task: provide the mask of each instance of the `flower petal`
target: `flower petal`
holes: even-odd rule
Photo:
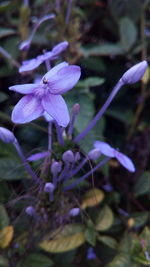
[[[49,156],[50,152],[48,151],[44,152],[40,152],[32,155],[27,158],[28,161],[36,161],[44,158]]]
[[[42,79],[41,82],[43,85],[43,80],[47,80],[47,81],[51,79],[51,77],[53,77],[58,71],[64,67],[65,67],[69,65],[67,62],[63,62],[59,64],[54,67],[45,74]]]
[[[19,85],[16,85],[9,87],[9,91],[10,90],[24,94],[30,94],[34,92],[34,89],[36,89],[40,86],[37,84],[23,84]]]
[[[39,56],[37,58],[21,62],[23,63],[21,67],[19,68],[19,72],[21,73],[23,72],[30,71],[36,68],[42,63],[44,59],[43,60],[43,55]]]
[[[135,172],[135,167],[133,163],[130,158],[123,154],[124,153],[118,152],[116,149],[115,152],[115,156],[122,166],[123,166],[131,172]]]
[[[12,113],[12,120],[15,124],[16,123],[20,124],[29,122],[41,116],[43,112],[43,109],[40,101],[31,94],[30,95],[24,96],[17,104],[14,108],[13,112]]]
[[[43,115],[46,121],[51,122],[54,120],[46,111],[43,113]]]
[[[115,150],[108,144],[104,142],[99,141],[95,141],[94,143],[94,147],[100,150],[100,152],[106,156],[111,157],[115,157],[114,152]]]
[[[80,77],[81,73],[80,67],[79,66],[71,65],[72,66],[68,66],[64,67],[60,70],[49,80],[48,85],[49,89],[52,94],[61,94],[73,88],[74,86],[78,81]]]
[[[54,47],[52,50],[53,55],[57,55],[64,51],[68,46],[70,44],[66,41],[62,41],[64,42],[61,42],[55,46]]]
[[[55,95],[47,94],[48,95],[44,96],[42,102],[44,110],[57,121],[58,125],[65,127],[68,125],[70,118],[69,119],[69,114],[67,106],[63,98],[59,95]]]

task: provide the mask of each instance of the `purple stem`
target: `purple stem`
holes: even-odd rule
[[[88,158],[87,158],[83,159],[83,160],[72,172],[71,170],[71,174],[70,172],[67,178],[68,179],[77,174],[80,170],[86,163],[88,160]]]
[[[68,135],[71,136],[72,136],[73,129],[74,127],[75,119],[77,114],[73,113],[72,116],[69,127],[68,131]]]
[[[22,161],[24,166],[26,169],[26,170],[32,178],[35,183],[38,184],[40,183],[40,180],[39,179],[33,171],[30,166],[26,159],[20,146],[17,140],[12,144],[15,146],[15,147],[18,153],[18,154],[20,157]]]
[[[59,176],[58,175],[57,182],[58,182],[62,181],[65,176],[67,176],[67,174],[69,170],[69,165],[71,165],[67,162],[66,162],[63,170]]]
[[[107,99],[105,103],[100,110],[88,125],[79,135],[75,137],[74,142],[76,143],[80,142],[80,140],[84,138],[90,130],[94,127],[98,120],[100,120],[106,110],[115,96],[119,90],[124,84],[124,83],[121,78],[119,81],[113,89],[111,93]]]
[[[56,129],[58,141],[61,146],[64,146],[64,140],[62,134],[63,129],[61,129],[61,128],[57,123],[56,121],[55,123]]]
[[[65,187],[64,190],[65,191],[69,190],[73,188],[80,183],[90,175],[94,173],[97,169],[101,167],[111,159],[107,157],[106,158],[97,164],[94,168],[84,175],[75,181],[75,182],[70,185]]]
[[[68,24],[69,22],[71,12],[72,4],[73,0],[68,0],[69,3],[68,4],[67,13],[66,14],[65,23]]]
[[[48,152],[49,150],[51,155],[52,145],[52,122],[49,122],[48,125]]]

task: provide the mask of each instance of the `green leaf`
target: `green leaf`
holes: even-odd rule
[[[78,82],[77,87],[89,88],[91,87],[100,85],[104,83],[104,79],[103,78],[95,77],[90,77],[88,78],[87,78]]]
[[[120,43],[113,44],[109,43],[104,43],[106,44],[100,45],[100,44],[96,46],[94,46],[90,48],[84,47],[81,49],[81,54],[82,52],[83,56],[87,57],[92,56],[106,56],[111,55],[115,56],[117,55],[121,55],[125,52],[124,51]]]
[[[140,196],[145,194],[150,193],[150,172],[145,171],[139,178],[135,184],[133,188],[134,195],[136,196]]]
[[[130,258],[128,254],[122,253],[118,253],[115,257],[111,263],[109,263],[107,267],[132,267],[130,260]]]
[[[21,261],[17,266],[18,267],[49,267],[54,265],[53,261],[47,256],[40,253],[32,253],[30,254]]]
[[[1,159],[0,157],[0,179],[9,180],[16,180],[24,178],[27,178],[27,174],[26,174],[24,169],[22,165],[23,164],[18,161],[18,160],[10,158],[3,158]]]
[[[90,219],[89,219],[87,223],[87,228],[86,228],[84,233],[86,241],[91,245],[94,246],[96,245],[96,234],[97,234],[95,230],[94,226]]]
[[[137,31],[135,26],[131,19],[127,18],[129,17],[125,17],[121,19],[120,26],[120,33],[121,43],[125,50],[128,51],[133,45],[136,41],[137,35]]]
[[[98,235],[97,239],[104,244],[109,247],[113,249],[116,249],[118,245],[117,241],[113,238],[112,237],[103,235],[104,236]]]
[[[50,241],[47,235],[44,240],[41,243],[40,241],[39,247],[48,252],[55,253],[66,252],[74,249],[80,246],[85,243],[85,238],[82,226],[75,224],[69,224],[71,225],[67,225],[62,229],[60,228],[56,231],[52,233],[51,234],[51,239]]]
[[[1,103],[8,99],[8,95],[2,92],[0,92],[0,103]]]
[[[114,220],[114,216],[110,207],[106,205],[100,210],[100,212],[96,220],[96,230],[101,231],[105,231],[109,229],[112,225]]]
[[[9,263],[7,259],[2,256],[0,256],[0,267],[8,267],[9,265]]]
[[[0,230],[9,225],[9,218],[6,211],[5,207],[1,204],[0,205]]]
[[[135,227],[140,227],[146,223],[148,219],[149,215],[149,212],[134,212],[136,213],[132,213],[131,216],[134,220],[135,221],[134,226]]]
[[[0,38],[7,37],[8,36],[16,33],[17,32],[13,29],[4,28],[0,27]]]

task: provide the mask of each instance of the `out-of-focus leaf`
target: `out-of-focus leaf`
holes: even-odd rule
[[[142,265],[146,266],[150,266],[150,261],[146,259],[145,255],[141,255],[137,256],[133,257],[133,258],[135,262],[141,264],[139,265],[137,266],[144,266]]]
[[[88,88],[95,86],[96,86],[100,85],[104,83],[104,79],[103,78],[95,77],[91,77],[87,78],[78,82],[77,87]]]
[[[150,193],[150,172],[145,171],[139,178],[135,184],[133,188],[134,195],[136,196],[140,196],[145,194]]]
[[[139,0],[128,0],[124,1],[120,0],[117,0],[113,1],[109,1],[109,6],[114,19],[119,23],[121,17],[127,16],[134,21],[137,21],[139,19],[141,12],[141,8],[142,2]]]
[[[0,205],[0,230],[9,225],[9,219],[5,208],[1,203]]]
[[[8,99],[8,95],[2,92],[0,92],[0,103],[1,103]]]
[[[30,254],[21,261],[17,266],[18,267],[49,267],[54,265],[53,261],[48,257],[47,256],[40,253],[32,253]]]
[[[103,235],[104,236],[98,235],[97,239],[104,244],[111,248],[116,249],[118,245],[117,241],[113,238],[112,237]]]
[[[146,223],[148,219],[149,215],[149,212],[134,212],[136,213],[132,213],[131,216],[134,220],[135,221],[134,226],[135,227],[140,227]]]
[[[149,66],[146,70],[146,71],[143,77],[142,78],[142,82],[145,84],[147,84],[150,78],[150,70]]]
[[[97,188],[94,188],[90,190],[85,193],[82,200],[81,205],[81,209],[86,209],[88,207],[92,207],[97,205],[103,201],[104,197],[104,192],[101,190]]]
[[[3,249],[7,248],[12,240],[14,234],[14,230],[13,226],[8,226],[4,227],[1,231],[0,229],[0,248]]]
[[[12,29],[4,28],[0,27],[0,38],[6,37],[16,33],[14,29]]]
[[[118,255],[117,253],[117,257],[116,255],[112,262],[107,265],[109,267],[131,267],[133,266],[130,260],[130,258],[128,254],[123,253],[119,253]]]
[[[97,233],[96,233],[94,225],[91,220],[88,220],[87,222],[87,226],[84,233],[86,241],[90,244],[90,245],[95,246],[96,242],[96,239]]]
[[[62,229],[59,229],[54,233],[53,234],[54,237],[50,240],[47,238],[44,239],[39,245],[39,247],[48,252],[55,253],[65,252],[71,250],[72,250],[80,246],[85,242],[85,238],[83,230],[81,226],[79,225],[71,224],[69,225],[68,225]]]
[[[2,256],[0,256],[0,267],[8,267],[9,265],[9,263],[7,259]]]
[[[22,165],[22,163],[15,159],[9,158],[0,158],[0,179],[9,180],[16,180],[24,178],[27,178],[28,175],[26,173]]]
[[[110,207],[106,205],[100,210],[100,212],[96,220],[96,230],[101,231],[105,231],[109,229],[112,225],[113,224],[114,216]]]
[[[120,33],[121,43],[125,50],[128,51],[133,45],[136,41],[137,35],[137,31],[135,26],[131,19],[127,18],[129,17],[125,17],[121,19],[120,24]]]
[[[142,241],[143,240],[145,245],[145,249],[148,251],[150,251],[150,229],[148,227],[144,227],[144,228],[140,235],[140,241]]]
[[[106,114],[113,118],[122,122],[128,125],[132,122],[133,116],[133,112],[130,110],[123,110],[121,113],[119,110],[115,110],[111,108],[107,110]]]
[[[88,68],[86,69],[91,70],[95,72],[96,73],[106,72],[106,68],[105,63],[104,64],[103,58],[99,58],[94,56],[92,57],[93,56],[84,58],[82,57],[80,60],[80,64],[82,68],[83,65],[83,68]]]
[[[109,43],[104,43],[106,44],[100,45],[100,44],[96,46],[94,46],[90,48],[83,47],[81,50],[81,54],[82,53],[84,57],[95,56],[101,55],[102,56],[114,55],[114,56],[118,55],[122,55],[124,52],[124,51],[120,43],[113,44]]]

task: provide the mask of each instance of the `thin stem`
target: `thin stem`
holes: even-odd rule
[[[70,164],[67,162],[66,162],[63,170],[59,176],[58,177],[57,182],[58,182],[62,181],[65,176],[67,176],[67,172],[68,174]]]
[[[11,55],[3,48],[0,46],[0,54],[2,54],[2,56],[9,60],[12,64],[13,65],[18,68],[20,67],[20,65],[17,61],[13,59]]]
[[[74,126],[76,115],[77,114],[73,113],[72,116],[69,127],[68,132],[68,134],[71,138],[72,135]]]
[[[48,125],[48,149],[50,152],[51,155],[52,145],[52,122],[49,122]]]
[[[124,84],[124,83],[121,78],[119,81],[113,89],[111,93],[105,103],[100,110],[93,119],[83,131],[76,137],[75,136],[74,142],[77,143],[86,136],[89,131],[94,127],[98,120],[100,120],[106,110],[119,90]]]
[[[67,25],[69,22],[70,17],[72,6],[72,4],[73,0],[68,0],[69,3],[68,4],[66,15],[65,22]]]
[[[92,174],[98,169],[101,167],[111,159],[107,157],[106,158],[97,164],[94,168],[84,175],[78,179],[73,183],[70,185],[65,187],[64,190],[65,191],[69,190],[73,188],[84,180]]]
[[[55,123],[56,129],[58,141],[61,146],[64,146],[64,140],[62,134],[63,129],[61,129],[61,128],[57,123],[56,121]]]
[[[68,179],[72,177],[77,174],[86,163],[88,160],[88,158],[87,158],[83,159],[83,160],[75,169],[71,171],[71,174],[70,172],[67,178]]]
[[[37,184],[41,181],[39,179],[33,171],[27,161],[19,144],[17,140],[12,144],[15,146],[15,147],[22,161],[24,166],[26,169],[26,170],[32,178],[35,183]]]

